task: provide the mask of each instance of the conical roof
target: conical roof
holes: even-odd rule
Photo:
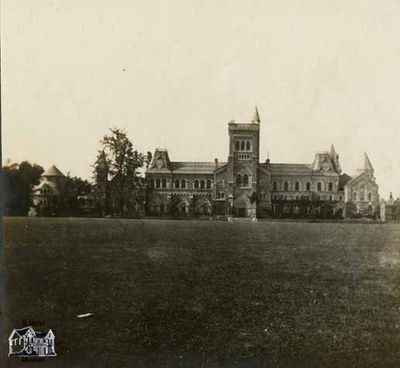
[[[364,153],[364,171],[368,172],[372,172],[373,174],[374,170],[374,169],[366,153]]]
[[[259,113],[256,105],[255,107],[255,111],[252,118],[252,122],[256,122],[260,123],[260,120]]]
[[[42,175],[44,177],[56,176],[57,177],[64,177],[65,175],[54,165],[53,165],[45,171]]]

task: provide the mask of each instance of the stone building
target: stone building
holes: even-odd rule
[[[379,199],[378,186],[374,174],[374,169],[366,153],[364,155],[364,167],[360,174],[356,176],[346,183],[345,190],[345,197],[346,207],[345,205],[346,216],[350,217],[355,214],[362,216],[375,217],[379,217]]]
[[[31,193],[31,198],[32,206],[29,212],[30,216],[39,215],[52,215],[58,208],[63,201],[63,188],[66,178],[64,174],[54,165],[42,173],[39,184],[33,187]]]
[[[146,172],[146,178],[148,185],[146,204],[147,215],[154,216],[229,216],[254,218],[259,217],[342,217],[344,213],[345,195],[345,186],[350,183],[350,194],[362,181],[367,189],[366,194],[368,199],[370,192],[373,211],[377,198],[377,186],[371,170],[354,179],[342,173],[339,157],[333,145],[329,151],[320,152],[316,154],[313,162],[309,164],[294,164],[274,163],[267,160],[260,162],[260,119],[257,108],[251,121],[244,122],[232,121],[228,123],[229,153],[226,162],[221,162],[216,159],[212,162],[181,162],[171,161],[167,151],[163,149],[156,149],[151,163]],[[362,212],[366,208],[368,213],[369,207],[365,207],[363,201],[356,204]]]

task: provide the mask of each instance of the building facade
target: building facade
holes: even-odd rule
[[[40,178],[39,184],[33,187],[31,193],[31,200],[32,206],[29,212],[29,216],[44,215],[51,215],[56,212],[61,202],[63,202],[62,193],[66,178],[64,174],[53,164],[50,168],[43,172]]]
[[[369,160],[370,168],[354,179],[342,172],[339,157],[332,144],[331,150],[317,153],[312,164],[293,164],[273,163],[268,159],[261,163],[260,158],[260,119],[257,108],[251,121],[243,122],[232,121],[228,123],[229,152],[226,162],[221,162],[216,159],[212,162],[179,162],[171,161],[167,151],[163,149],[156,149],[151,163],[146,172],[148,187],[146,201],[146,214],[152,216],[169,216],[173,215],[181,217],[203,216],[264,217],[343,217],[345,213],[345,203],[350,201],[350,197],[346,197],[344,193],[352,193],[357,190],[361,191],[360,183],[362,182],[366,191],[366,197],[357,197],[356,208],[361,212],[366,209],[375,211],[379,202],[378,189]],[[368,205],[364,204],[365,198],[369,200]],[[348,191],[344,188],[349,184]]]

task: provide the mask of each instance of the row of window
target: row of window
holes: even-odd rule
[[[236,184],[239,185],[247,186],[249,183],[249,176],[247,174],[241,175],[243,174],[237,174],[236,179]]]
[[[283,184],[283,191],[290,191],[293,186],[291,186],[287,180]],[[328,191],[332,191],[334,190],[334,186],[332,182],[330,182],[325,185],[325,190]],[[302,187],[300,182],[296,181],[294,184],[294,191],[302,191],[301,187]],[[273,185],[273,191],[277,191],[280,190],[280,186],[278,182],[274,180]],[[312,183],[308,182],[305,185],[305,190],[310,192],[311,188],[311,184]],[[318,182],[317,185],[317,191],[322,191],[322,182]]]
[[[365,199],[365,195],[364,191],[362,191],[358,194],[357,192],[353,192],[352,195],[352,200],[354,201],[361,200],[359,201],[364,201]],[[370,191],[367,195],[368,202],[372,200],[372,194]]]
[[[248,140],[237,140],[235,144],[235,150],[238,151],[251,151],[251,142]]]
[[[210,189],[212,188],[212,184],[211,180],[197,180],[197,179],[193,181],[193,188],[196,189]],[[152,179],[154,180],[150,180],[150,187],[159,189],[160,188],[166,189],[167,187],[167,179]],[[189,189],[190,187],[190,183],[184,179],[181,180],[177,179],[172,182],[173,184],[173,188],[178,189]]]
[[[282,195],[273,195],[273,200],[310,200],[310,196],[306,195],[301,196],[299,195],[294,196]],[[320,196],[315,199],[320,200],[325,200],[334,201],[335,199],[335,197],[331,195],[327,196]],[[343,197],[339,195],[338,200],[341,202],[343,199]]]

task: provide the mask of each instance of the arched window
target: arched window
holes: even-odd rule
[[[167,187],[167,183],[166,179],[162,179],[162,188],[166,188]]]
[[[319,182],[317,184],[317,191],[321,191],[322,189],[322,184],[323,183]]]
[[[359,196],[361,198],[359,198],[362,202],[364,199],[364,197],[365,189],[363,185],[359,188],[359,193],[360,191]]]
[[[368,201],[371,201],[372,199],[372,195],[369,191],[368,196]]]
[[[245,149],[245,141],[241,141],[241,151],[244,151]]]
[[[206,185],[207,185],[207,189],[211,189],[211,180],[207,180]]]
[[[217,192],[216,194],[216,198],[219,199],[221,197],[220,192]]]
[[[246,175],[243,175],[243,183],[244,185],[248,185],[249,184],[249,180],[248,175],[244,174]]]
[[[250,141],[246,141],[246,150],[249,151],[250,151],[250,146],[251,148],[250,144]]]
[[[278,186],[276,181],[274,181],[273,184],[273,191],[277,191],[278,190]]]
[[[239,151],[240,149],[240,141],[236,141],[235,146],[236,151]]]
[[[300,190],[300,183],[299,182],[295,182],[295,190],[298,191]]]
[[[221,192],[220,194],[221,198],[225,198],[225,192]]]
[[[311,184],[312,183],[308,182],[306,184],[306,190],[309,191],[311,190]]]
[[[242,181],[242,178],[240,174],[237,174],[236,179],[236,183],[239,185],[241,185]]]
[[[289,191],[289,184],[286,180],[284,183],[284,191]]]
[[[177,180],[175,180],[175,188],[179,188],[180,186],[180,182],[177,178]]]
[[[186,187],[186,181],[184,178],[181,182],[181,188],[185,189]]]
[[[194,188],[197,189],[199,188],[199,182],[200,181],[196,180],[194,182]]]
[[[200,184],[200,188],[203,189],[205,188],[205,180],[201,180]]]
[[[333,191],[333,183],[330,182],[328,186],[328,190],[331,191]]]
[[[156,188],[160,188],[160,179],[156,179]]]

